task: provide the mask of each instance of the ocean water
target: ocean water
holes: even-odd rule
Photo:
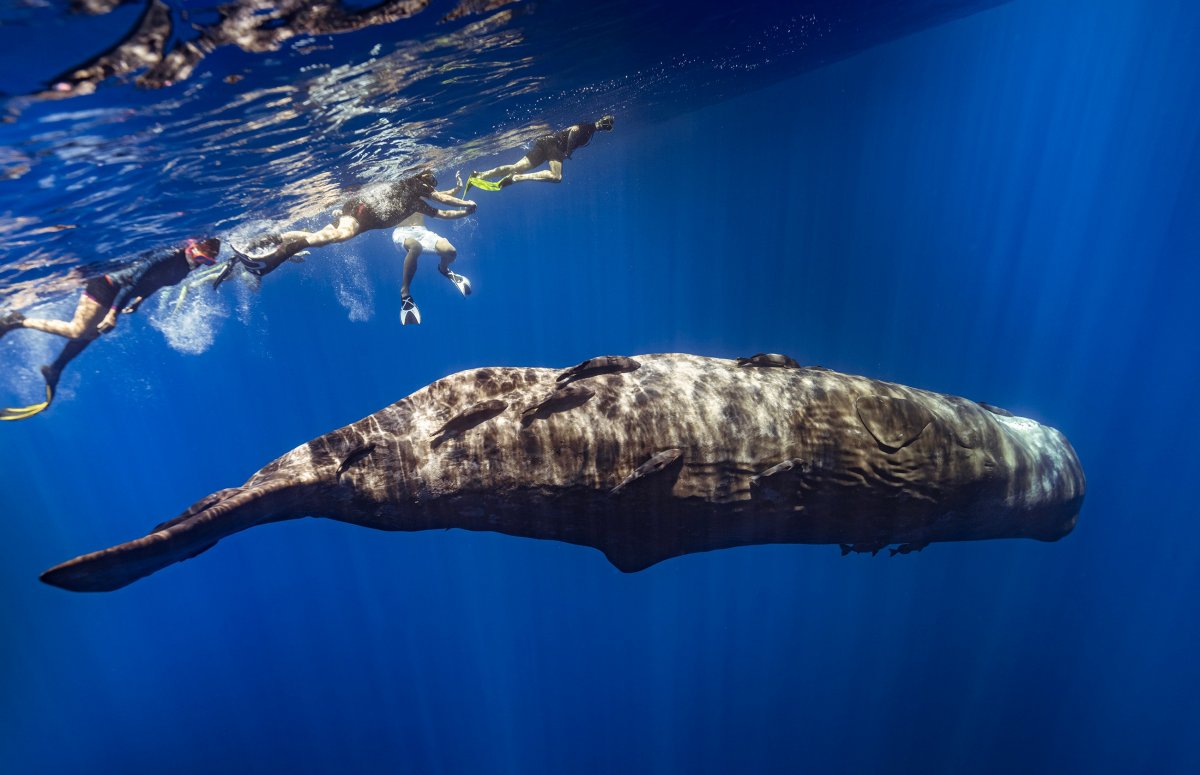
[[[1194,397],[1200,392],[1200,8],[1189,2],[878,2],[715,5],[544,2],[501,6],[439,24],[456,5],[436,2],[415,17],[342,35],[307,35],[265,54],[218,48],[177,84],[152,91],[114,80],[70,100],[9,99],[10,123],[0,125],[0,305],[69,314],[82,276],[192,233],[240,233],[266,221],[320,222],[344,187],[430,163],[441,177],[514,159],[536,131],[614,112],[618,125],[567,161],[564,183],[476,193],[478,214],[443,226],[476,293],[463,300],[425,258],[412,287],[425,319],[420,327],[398,325],[400,260],[387,232],[371,232],[271,274],[257,291],[240,282],[183,302],[154,298],[71,364],[49,411],[0,428],[0,771],[16,773],[298,772],[1187,773],[1199,771],[1200,690]],[[686,556],[623,575],[592,548],[463,531],[384,533],[319,519],[260,526],[113,594],[69,594],[36,580],[51,564],[132,538],[306,440],[358,419],[454,371],[486,365],[568,366],[593,355],[686,352],[727,357],[762,352],[997,404],[1063,430],[1088,473],[1088,495],[1076,530],[1056,544],[1022,540],[936,544],[916,555],[842,557],[836,546],[757,546]],[[30,94],[134,20],[137,5],[82,19],[56,4],[13,6],[0,15],[6,93]],[[17,406],[38,398],[37,369],[60,345],[41,333],[15,332],[0,342],[0,403]],[[197,25],[213,12],[190,2]]]

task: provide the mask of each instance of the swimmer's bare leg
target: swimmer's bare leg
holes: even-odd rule
[[[99,335],[77,339],[68,342],[52,364],[43,365],[40,370],[47,385],[53,392],[56,388],[62,371],[68,363],[76,357],[94,341]]]
[[[349,240],[360,232],[361,228],[357,219],[347,215],[341,215],[336,224],[330,224],[315,232],[296,230],[284,232],[277,237],[279,243],[275,250],[265,256],[256,256],[256,260],[287,260],[307,247],[317,247]]]
[[[97,328],[109,312],[87,294],[81,296],[71,321],[64,321],[34,318],[26,318],[21,322],[22,327],[76,340],[95,338],[98,334]]]
[[[453,283],[463,296],[469,296],[471,292],[471,285],[469,279],[450,270],[450,265],[456,260],[457,254],[456,248],[445,238],[439,238],[434,247],[439,256],[440,260],[438,271]]]
[[[401,306],[400,319],[402,325],[421,324],[420,313],[410,293],[410,285],[416,271],[419,257],[422,252],[422,248],[418,240],[409,237],[405,239],[403,245],[407,252],[404,263],[401,291]]]
[[[291,243],[302,243],[298,247],[319,247],[328,244],[346,241],[357,235],[360,231],[360,225],[357,219],[347,215],[341,215],[337,223],[329,225],[315,232],[291,231],[283,233],[280,238],[284,245]]]
[[[523,174],[512,174],[511,177],[512,182],[534,181],[556,183],[561,182],[562,178],[562,162],[551,160],[549,163],[549,168],[535,173]]]
[[[417,269],[419,257],[423,250],[418,240],[410,237],[405,239],[403,245],[406,251],[403,269],[401,292],[402,299],[411,298],[410,285]]]
[[[471,177],[475,177],[486,180],[498,175],[502,177],[518,173],[523,173],[533,168],[533,165],[528,156],[524,156],[517,163],[506,165],[502,165],[486,171],[473,173]]]

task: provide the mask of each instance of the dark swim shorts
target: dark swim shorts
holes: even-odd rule
[[[342,209],[342,215],[352,217],[358,222],[361,231],[382,228],[380,220],[369,204],[361,199],[354,197],[345,203]]]
[[[565,157],[557,137],[553,135],[547,135],[536,139],[526,156],[531,166],[535,167],[547,161],[555,161],[562,162]]]
[[[99,304],[103,308],[110,308],[117,296],[117,290],[106,274],[92,279],[85,285],[84,294]]]

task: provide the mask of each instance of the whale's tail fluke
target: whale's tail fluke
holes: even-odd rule
[[[300,482],[294,479],[284,478],[236,488],[225,489],[203,498],[177,517],[159,525],[144,537],[69,560],[42,573],[40,579],[45,583],[71,591],[113,591],[173,564],[193,557],[213,546],[222,538],[266,521],[288,517],[279,510],[287,500],[287,491],[294,491]]]

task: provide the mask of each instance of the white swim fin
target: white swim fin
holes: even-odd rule
[[[455,286],[464,297],[470,296],[472,292],[472,287],[468,278],[450,271],[445,275]]]
[[[400,315],[400,320],[402,325],[418,325],[422,322],[419,309],[411,297],[407,298],[402,298],[402,307]]]

